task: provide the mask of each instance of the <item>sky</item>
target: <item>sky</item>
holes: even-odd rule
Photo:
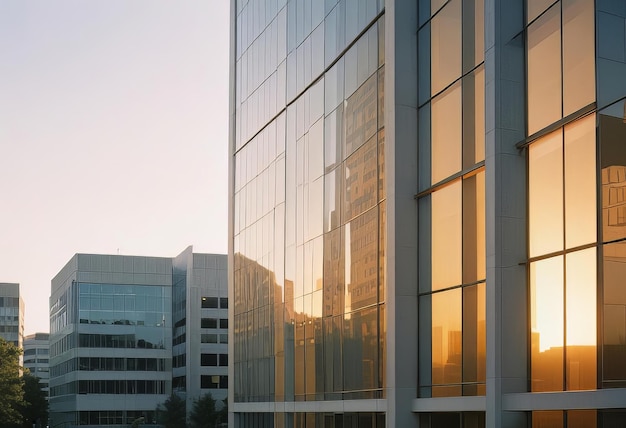
[[[192,244],[195,252],[227,253],[227,197],[229,0],[1,0],[0,5],[0,282],[18,282],[25,304],[25,334],[49,331],[48,304],[51,280],[75,253],[142,255],[173,257]]]

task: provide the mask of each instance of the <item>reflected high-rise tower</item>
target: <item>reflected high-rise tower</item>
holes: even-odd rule
[[[231,47],[229,279],[231,298],[230,423],[237,427],[480,427],[602,427],[626,425],[626,381],[620,362],[626,357],[626,303],[622,267],[626,242],[625,41],[626,9],[622,0],[324,0],[231,0]]]

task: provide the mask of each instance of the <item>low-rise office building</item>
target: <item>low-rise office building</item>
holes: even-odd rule
[[[200,310],[202,294],[200,284],[217,288],[223,283],[224,290],[203,297],[226,295],[226,256],[193,254],[191,246],[176,258],[80,254],[75,255],[53,280],[50,304],[50,410],[53,427],[128,425],[140,417],[148,424],[157,423],[156,409],[173,391],[183,395],[191,404],[201,391],[179,386],[172,389],[173,374],[181,378],[179,367],[186,367],[184,376],[190,379],[199,379],[202,356]],[[174,313],[180,315],[183,307],[190,317],[187,325],[187,314],[175,321]],[[179,333],[181,326],[185,326],[182,340]]]
[[[23,359],[23,367],[29,370],[30,374],[38,378],[43,392],[49,393],[49,333],[36,333],[31,335],[25,336],[23,344],[24,348]]]

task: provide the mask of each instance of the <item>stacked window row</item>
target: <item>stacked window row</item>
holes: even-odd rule
[[[58,386],[54,386],[50,388],[51,396],[57,397],[61,395],[82,394],[143,394],[158,395],[166,393],[166,381],[152,380],[82,380],[78,381],[74,381]]]
[[[345,362],[356,370],[344,372],[349,390],[379,389],[381,384],[379,325],[384,309],[365,309],[382,301],[383,292],[379,246],[384,244],[384,202],[384,135],[382,105],[384,69],[379,67],[382,63],[382,23],[372,22],[371,27],[325,75],[300,96],[275,122],[285,127],[284,132],[272,130],[274,122],[269,125],[269,146],[265,130],[238,152],[235,162],[235,317],[234,321],[235,347],[236,397],[248,400],[291,400],[318,399],[328,393],[339,399],[344,390],[342,368],[325,387],[322,372],[322,350],[326,341],[329,355],[338,354],[342,366],[345,346]],[[277,151],[271,137],[284,139],[285,154],[279,154],[280,164],[271,160]],[[321,316],[338,317],[323,328]],[[343,344],[343,335],[356,339],[355,346],[348,340]],[[357,355],[366,343],[366,355]],[[262,200],[268,192],[271,198],[266,202]]]
[[[201,318],[201,328],[207,328],[216,329],[218,328],[223,329],[227,329],[228,327],[228,319],[226,318],[220,318],[222,319],[214,318]]]
[[[161,327],[165,322],[164,315],[171,312],[171,298],[169,290],[165,287],[145,286],[96,284],[79,283],[79,317],[80,323],[99,324],[154,326]]]
[[[485,299],[486,261],[485,234],[485,82],[484,59],[484,2],[480,0],[465,1],[457,0],[445,1],[433,0],[419,3],[418,60],[418,97],[420,104],[418,112],[419,133],[418,138],[418,207],[420,244],[418,278],[419,302],[419,397],[485,395],[486,314]]]
[[[146,424],[151,424],[156,422],[156,413],[152,410],[148,410],[146,411],[79,411],[79,421],[76,421],[81,425],[131,425],[136,420],[143,417]]]
[[[228,367],[228,354],[202,353],[201,356],[201,366],[211,366]]]
[[[201,308],[205,309],[206,308],[216,308],[227,309],[228,307],[228,298],[208,297],[202,297],[201,302]]]

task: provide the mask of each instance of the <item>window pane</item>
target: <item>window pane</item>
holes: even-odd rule
[[[596,428],[597,424],[597,410],[567,410],[567,428]]]
[[[344,175],[343,179],[345,184],[343,190],[344,205],[343,214],[346,221],[351,219],[371,208],[377,203],[378,178],[377,171],[378,165],[377,154],[378,150],[377,143],[377,137],[373,136],[366,144],[361,147],[345,161]]]
[[[341,191],[343,182],[341,177],[342,168],[337,168],[325,175],[324,182],[325,189],[324,194],[324,231],[328,232],[338,227],[341,223]]]
[[[543,12],[545,11],[547,7],[554,3],[555,0],[527,0],[527,22],[531,22],[536,18]]]
[[[563,292],[563,257],[559,256],[531,263],[530,269],[531,327],[531,391],[535,392],[563,390]]]
[[[201,307],[204,308],[218,308],[218,298],[216,297],[202,297],[202,302]]]
[[[594,2],[589,0],[562,0],[563,10],[563,111],[564,117],[587,105],[595,100],[595,40],[594,17]]]
[[[343,297],[344,295],[344,275],[345,271],[344,264],[344,248],[342,240],[342,229],[338,228],[324,235],[324,293],[323,316],[334,315],[339,315],[343,313],[344,303]]]
[[[456,285],[460,285],[462,280],[462,220],[461,212],[462,190],[461,179],[431,194],[432,196],[432,213],[431,217],[432,227],[432,291]]]
[[[597,353],[596,342],[596,295],[597,291],[596,262],[596,248],[591,248],[586,250],[575,252],[566,255],[566,341],[567,347],[566,358],[566,370],[567,390],[596,389],[597,384],[596,357]]]
[[[626,288],[624,283],[626,276],[626,242],[621,242],[603,246],[603,272],[604,316],[603,381],[603,387],[626,387],[626,366],[624,362],[626,358]]]
[[[558,5],[551,9],[528,28],[528,136],[561,118],[561,54],[560,9]]]
[[[432,135],[431,164],[431,169],[432,183],[436,183],[461,170],[462,113],[462,93],[460,81],[458,82],[441,95],[433,99],[431,110],[432,117],[431,130]]]
[[[345,307],[346,313],[378,302],[378,209],[372,209],[351,221],[345,228],[345,243],[346,247],[345,256]]]
[[[606,242],[626,237],[626,105],[626,101],[621,101],[601,111],[599,117],[599,133],[601,153],[602,183],[602,219],[603,241]]]
[[[474,286],[463,288],[463,382],[480,382],[484,383],[486,378],[486,319],[485,296],[485,284],[483,283]],[[465,385],[463,389],[463,395],[485,395],[484,385]]]
[[[463,180],[463,283],[467,284],[480,280],[485,279],[486,273],[486,263],[485,256],[486,252],[485,241],[485,175],[484,170],[475,175]]]
[[[535,142],[529,148],[529,241],[531,257],[563,249],[563,188],[562,143],[562,131],[558,130]]]
[[[480,63],[484,60],[484,0],[479,0],[467,1],[463,1],[463,69],[464,73],[470,70]]]
[[[462,344],[461,305],[461,288],[432,294],[432,371],[433,397],[442,396],[461,396],[460,385],[462,380],[461,373]],[[436,389],[435,385],[442,385]]]
[[[596,242],[596,176],[595,123],[595,115],[590,115],[565,127],[565,207],[566,229],[566,249],[581,245]]]
[[[346,158],[375,134],[378,126],[377,113],[378,91],[377,74],[374,74],[352,95],[348,99],[345,104],[345,112],[344,116],[345,130],[345,140],[344,155]]]
[[[435,94],[439,92],[461,75],[461,4],[461,0],[452,0],[431,20],[431,94]]]
[[[344,345],[343,349],[344,385],[344,390],[356,390],[371,389],[377,387],[378,381],[378,309],[374,307],[346,315],[344,319]]]
[[[563,417],[563,411],[532,411],[532,428],[564,428]]]
[[[464,77],[463,84],[463,167],[468,168],[485,159],[485,99],[484,66],[480,66],[475,72]]]

